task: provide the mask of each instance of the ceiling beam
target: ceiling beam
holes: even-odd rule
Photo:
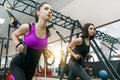
[[[11,9],[25,14],[30,16],[35,17],[34,13],[37,8],[40,4],[41,3],[38,3],[34,0],[1,0],[0,5],[2,5],[8,9],[8,10]],[[72,37],[75,29],[82,27],[79,21],[78,20],[74,20],[72,19],[68,16],[66,16],[54,10],[52,10],[52,14],[53,16],[51,20],[49,22],[54,25],[54,24],[67,29],[71,30],[70,37],[69,43],[72,39]]]
[[[33,0],[3,0],[3,2],[2,0],[0,4],[4,6],[4,5],[11,6],[9,8],[16,11],[20,12],[33,17],[35,16],[34,13],[37,8],[40,4],[36,2]],[[52,10],[53,12],[52,11],[53,16],[52,20],[49,22],[51,23],[59,26],[67,29],[72,30],[74,25],[74,29],[79,28],[78,26],[82,26],[77,24],[75,26],[74,24],[76,20],[71,19],[71,18],[60,13],[54,10]]]
[[[23,13],[30,16],[35,17],[34,13],[37,8],[40,4],[36,2],[34,1],[36,0],[2,0],[0,3],[1,5],[5,6],[5,5],[10,9]],[[53,12],[52,11],[53,16],[51,21],[49,22],[51,23],[67,29],[71,30],[70,39],[71,42],[72,38],[72,37],[75,29],[79,28],[81,29],[82,27],[79,21],[78,20],[74,20],[72,19],[68,16],[66,16],[54,10],[52,10]],[[98,39],[103,39],[101,40],[106,41],[110,43],[115,43],[113,44],[118,43],[120,43],[119,40],[104,33],[99,31],[96,31],[97,35],[96,33]]]

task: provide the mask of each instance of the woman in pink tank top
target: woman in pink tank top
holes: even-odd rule
[[[16,49],[19,53],[18,55],[13,58],[10,64],[11,71],[13,76],[14,76],[15,80],[32,80],[34,73],[36,67],[39,61],[39,59],[43,50],[46,48],[47,44],[48,37],[49,33],[49,31],[46,26],[47,26],[48,21],[50,20],[52,16],[52,12],[51,7],[48,3],[45,2],[41,4],[40,5],[37,9],[35,13],[35,15],[36,23],[31,24],[30,28],[29,25],[30,24],[23,24],[16,30],[12,33],[12,37],[14,44],[15,42],[16,48]],[[21,36],[24,35],[24,39],[23,42],[27,47],[26,53],[24,52],[25,46],[19,41],[19,37]]]

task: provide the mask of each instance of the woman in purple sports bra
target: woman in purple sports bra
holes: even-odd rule
[[[13,76],[14,76],[15,80],[32,80],[34,73],[36,67],[39,61],[42,51],[47,47],[48,41],[49,31],[46,26],[47,26],[48,21],[50,20],[52,16],[52,12],[51,7],[48,3],[45,2],[41,4],[40,5],[36,11],[35,13],[36,23],[32,23],[31,25],[27,24],[23,24],[16,30],[12,33],[12,37],[14,44],[15,42],[16,48],[16,49],[19,53],[18,55],[13,58],[10,64],[11,71]],[[19,37],[21,36],[24,35],[24,39],[23,41],[26,46],[27,46],[27,50],[25,50],[25,46],[19,41]]]

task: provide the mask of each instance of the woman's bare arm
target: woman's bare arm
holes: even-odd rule
[[[12,33],[12,39],[16,46],[19,42],[20,44],[19,40],[19,37],[25,34],[29,31],[29,25],[27,24],[22,24],[19,28]]]
[[[78,38],[74,40],[67,45],[67,50],[75,59],[79,59],[80,57],[80,55],[74,53],[72,50],[75,46],[82,43],[82,38]]]

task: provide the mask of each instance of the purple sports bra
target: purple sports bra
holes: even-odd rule
[[[37,50],[41,50],[45,49],[48,43],[48,33],[46,33],[46,37],[43,39],[37,37],[35,33],[35,24],[33,23],[30,28],[30,30],[28,34],[24,35],[24,43],[29,47]]]

